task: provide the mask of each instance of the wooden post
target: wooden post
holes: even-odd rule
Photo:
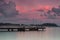
[[[8,31],[10,31],[9,28]]]

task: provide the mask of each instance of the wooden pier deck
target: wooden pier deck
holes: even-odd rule
[[[0,32],[4,31],[2,32],[6,31],[7,32],[12,32],[17,31],[15,32],[22,31],[27,31],[25,30],[32,31],[39,31],[39,29],[43,31],[45,31],[43,30],[47,28],[43,26],[41,27],[37,26],[31,27],[22,26],[24,27],[14,28],[0,28]]]

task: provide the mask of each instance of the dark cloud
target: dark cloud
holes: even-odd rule
[[[1,13],[6,17],[12,17],[18,15],[18,12],[15,7],[16,7],[15,3],[11,1],[8,3],[8,4],[3,1],[0,1],[0,13]]]
[[[39,13],[41,14],[39,15],[43,17],[44,16],[48,19],[56,19],[56,15],[52,10],[48,10],[46,13],[45,11],[40,9],[41,10],[36,10],[43,13]]]
[[[60,8],[52,8],[52,11],[56,13],[57,16],[60,16]]]
[[[48,19],[56,19],[56,15],[52,10],[48,10],[47,15]]]

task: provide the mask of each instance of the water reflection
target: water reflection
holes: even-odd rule
[[[22,32],[18,32],[17,35],[18,33],[17,37],[17,40],[21,40],[19,39],[24,40],[60,40],[60,28],[55,27],[53,28],[47,28],[46,31],[32,31],[28,32],[30,31]]]
[[[17,39],[16,35],[16,32],[0,32],[0,40],[17,40],[16,37]]]
[[[31,31],[19,32],[0,32],[0,40],[60,40],[60,28],[58,27],[52,27],[48,28],[48,26],[45,31]]]

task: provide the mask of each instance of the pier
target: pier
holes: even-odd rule
[[[40,31],[38,30],[45,31],[43,30],[47,28],[43,26],[20,26],[22,27],[10,28],[12,27],[8,28],[0,28],[0,32],[3,32],[1,31],[6,32],[15,32],[26,31]]]

